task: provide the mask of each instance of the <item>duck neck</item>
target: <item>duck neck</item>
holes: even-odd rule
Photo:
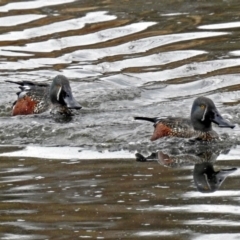
[[[211,121],[206,121],[196,120],[192,118],[191,119],[194,130],[202,132],[208,132],[212,131],[212,125]]]

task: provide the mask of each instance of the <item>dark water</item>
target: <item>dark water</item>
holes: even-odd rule
[[[240,163],[239,104],[240,95],[239,72],[239,55],[240,6],[237,0],[219,1],[87,1],[61,0],[11,1],[1,0],[0,5],[0,153],[0,189],[0,238],[9,240],[20,239],[154,239],[240,239],[239,210],[240,195],[239,188]],[[150,142],[149,138],[153,130],[151,124],[134,121],[132,116],[189,116],[192,101],[199,95],[213,99],[222,115],[236,125],[235,130],[215,128],[220,133],[222,141],[218,144],[201,146],[178,140]],[[68,123],[57,122],[48,115],[10,117],[11,107],[16,98],[17,86],[5,82],[5,80],[26,80],[48,82],[58,74],[63,74],[70,79],[74,96],[83,107]],[[144,155],[138,162],[135,157],[136,151]],[[151,157],[144,159],[152,153]]]

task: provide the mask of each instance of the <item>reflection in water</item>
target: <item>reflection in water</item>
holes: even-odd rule
[[[83,152],[85,149],[66,147],[45,148],[30,146],[25,149],[20,149],[16,147],[5,147],[1,149],[0,174],[1,197],[0,206],[0,232],[1,239],[27,239],[58,239],[62,237],[66,239],[91,238],[100,238],[113,239],[137,237],[160,237],[170,233],[176,240],[180,228],[184,230],[187,225],[190,230],[187,235],[194,236],[195,229],[194,224],[203,221],[226,221],[223,215],[226,214],[232,218],[232,222],[228,229],[232,230],[238,223],[238,217],[235,206],[237,199],[240,195],[238,188],[238,181],[225,182],[223,186],[231,189],[227,191],[217,191],[218,195],[209,197],[196,191],[196,187],[188,183],[192,177],[192,170],[188,166],[207,161],[215,163],[217,152],[211,156],[210,152],[205,154],[193,155],[195,153],[179,155],[179,149],[169,149],[171,154],[155,153],[155,162],[158,155],[160,164],[155,167],[150,161],[144,164],[134,161],[126,150],[124,159],[121,157],[125,154],[112,152],[104,153]],[[222,197],[231,201],[231,206],[227,206]],[[219,217],[217,207],[221,209]],[[209,229],[200,229],[203,233]],[[166,220],[159,223],[159,218]],[[185,225],[185,220],[191,223]],[[187,163],[183,162],[187,158]],[[231,160],[226,163],[230,164]]]
[[[196,187],[199,192],[206,193],[214,192],[219,189],[222,184],[228,175],[236,171],[238,168],[219,169],[216,171],[213,166],[216,161],[217,157],[220,155],[221,151],[220,149],[214,151],[213,149],[206,149],[202,151],[199,148],[196,152],[190,148],[189,153],[181,153],[176,149],[168,149],[171,153],[172,154],[165,153],[161,151],[156,152],[146,157],[139,153],[136,153],[136,160],[140,162],[156,161],[162,165],[168,167],[175,168],[194,165],[193,176],[194,182]]]
[[[197,163],[194,165],[194,169],[193,174],[195,184],[199,192],[205,193],[214,192],[219,189],[219,188],[228,175],[232,173],[238,169],[236,168],[222,169],[215,171],[213,167],[213,163],[209,162],[205,162],[201,163]]]

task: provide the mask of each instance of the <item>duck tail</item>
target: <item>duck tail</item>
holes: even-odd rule
[[[21,82],[13,81],[9,80],[5,80],[5,82],[12,83],[20,85],[24,84]]]
[[[21,86],[19,87],[23,86],[27,86],[31,87],[34,86],[45,87],[49,85],[47,83],[35,82],[25,80],[21,81],[17,81],[5,80],[5,82],[16,84]]]
[[[158,118],[154,118],[142,117],[134,117],[135,120],[142,120],[151,122],[155,123],[156,122]]]

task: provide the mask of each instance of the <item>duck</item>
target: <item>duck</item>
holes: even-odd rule
[[[193,138],[198,140],[209,141],[218,138],[218,134],[212,129],[212,123],[216,124],[222,128],[229,128],[233,129],[235,126],[222,117],[216,107],[213,101],[209,98],[201,96],[195,99],[192,105],[191,114],[190,119],[186,118],[176,117],[169,117],[163,118],[155,117],[151,118],[147,117],[134,117],[135,120],[142,120],[152,122],[154,123],[154,131],[150,139],[152,141],[165,137]]]
[[[63,75],[56,75],[53,79],[51,84],[43,83],[28,81],[14,81],[8,80],[5,82],[13,83],[19,85],[20,90],[17,94],[17,100],[13,103],[12,110],[12,116],[21,115],[39,114],[49,110],[54,114],[59,113],[65,115],[72,115],[71,109],[80,109],[83,107],[74,99],[68,78]]]

